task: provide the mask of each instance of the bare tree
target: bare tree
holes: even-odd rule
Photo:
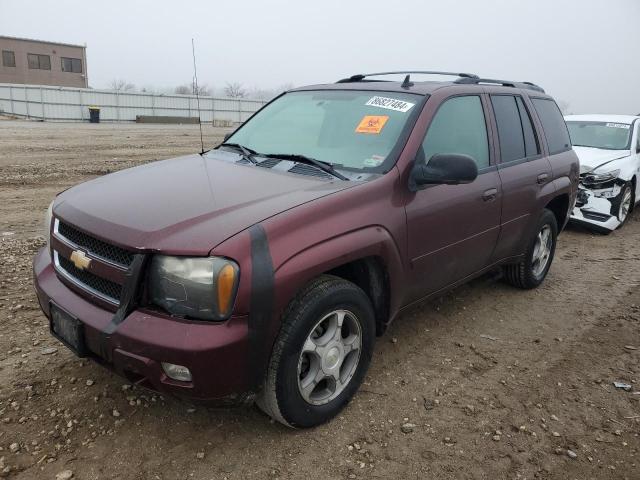
[[[182,95],[196,95],[196,86],[194,81],[190,84],[186,84],[178,86],[174,89],[174,93]],[[207,84],[202,85],[198,85],[197,90],[198,95],[203,96],[211,96],[212,92],[211,88],[209,88]]]
[[[109,89],[116,91],[131,91],[135,90],[135,84],[130,83],[123,79],[112,79],[109,83]]]
[[[208,87],[207,83],[202,85],[198,85],[197,87],[197,91],[200,96],[211,96],[212,94],[212,90]],[[196,87],[195,82],[192,88],[194,95],[196,92]]]
[[[174,93],[182,95],[188,95],[192,93],[192,91],[189,85],[182,85],[175,87],[174,92]]]
[[[224,92],[227,97],[234,98],[242,98],[246,97],[247,93],[242,84],[238,82],[231,83],[227,82],[225,87]]]

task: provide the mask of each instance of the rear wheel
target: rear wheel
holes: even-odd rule
[[[528,289],[534,288],[540,285],[545,278],[551,265],[555,251],[558,230],[557,223],[555,216],[550,210],[545,209],[542,214],[538,223],[534,236],[530,240],[525,253],[524,259],[518,263],[505,266],[504,268],[505,278],[507,282],[519,288]]]
[[[356,285],[341,278],[325,275],[312,282],[291,303],[284,315],[282,328],[274,347],[263,391],[257,401],[259,407],[274,419],[290,427],[312,427],[327,421],[336,415],[346,405],[357,390],[365,375],[371,358],[375,337],[375,325],[373,308],[367,295]]]

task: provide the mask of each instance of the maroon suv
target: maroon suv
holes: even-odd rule
[[[553,99],[534,84],[483,79],[471,74],[453,74],[453,81],[383,81],[383,74],[357,75],[333,84],[299,88],[281,95],[258,112],[214,150],[128,169],[78,185],[58,195],[47,212],[48,242],[34,260],[35,284],[41,307],[50,321],[51,333],[80,356],[88,356],[140,385],[186,398],[228,404],[256,401],[274,419],[290,426],[309,427],[328,420],[343,408],[361,384],[371,359],[375,339],[403,309],[463,283],[491,269],[502,267],[507,281],[520,288],[534,288],[544,280],[553,259],[557,235],[565,224],[577,190],[579,166],[561,114]]]

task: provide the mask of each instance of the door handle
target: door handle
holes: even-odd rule
[[[549,177],[548,173],[543,173],[537,176],[537,183],[540,184],[545,184]]]
[[[493,188],[486,190],[482,195],[482,200],[485,201],[490,201],[494,200],[497,196],[498,191],[497,188]]]

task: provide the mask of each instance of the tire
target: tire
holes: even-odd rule
[[[274,345],[263,389],[257,400],[258,406],[267,414],[284,425],[295,428],[306,428],[316,426],[333,418],[345,407],[362,383],[370,362],[375,341],[375,323],[374,310],[368,297],[357,285],[337,277],[324,275],[309,284],[290,304],[284,313],[282,327]],[[314,385],[317,377],[327,375],[326,371],[332,372],[334,376],[327,376]],[[337,326],[342,315],[342,328]]]
[[[620,194],[618,203],[612,207],[612,215],[616,216],[620,222],[617,228],[621,228],[626,222],[633,208],[634,202],[634,196],[631,183],[627,182],[623,187]]]
[[[534,234],[528,243],[524,258],[518,263],[508,265],[504,267],[505,280],[513,286],[524,289],[530,289],[538,287],[544,280],[552,263],[556,246],[558,230],[557,222],[554,214],[549,209],[544,209],[537,224]],[[540,258],[536,262],[537,255],[541,252],[535,249],[539,243],[540,236],[544,231],[548,232],[550,243],[546,248],[548,253],[543,268],[540,264]]]

